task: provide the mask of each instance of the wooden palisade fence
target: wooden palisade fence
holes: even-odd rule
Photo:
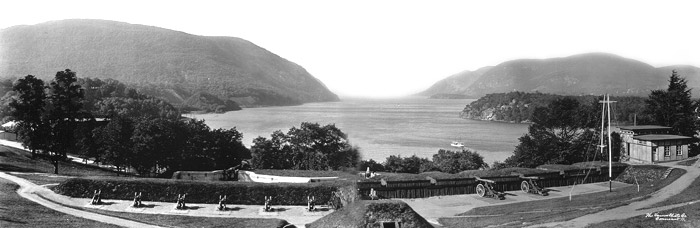
[[[428,178],[424,180],[381,181],[359,181],[357,184],[359,192],[363,197],[368,196],[372,188],[380,198],[423,198],[435,196],[451,195],[472,194],[476,193],[475,189],[478,182],[473,178],[438,179]],[[575,184],[602,182],[608,181],[608,176],[607,167],[602,167],[598,168],[582,169],[562,171],[557,171],[528,175],[541,177],[538,182],[541,187],[550,187],[567,186]],[[494,189],[498,191],[511,191],[520,190],[520,185],[522,180],[517,173],[510,176],[489,177],[485,176],[480,178],[496,181]],[[612,170],[613,179],[622,173],[628,167],[624,166],[614,166]]]

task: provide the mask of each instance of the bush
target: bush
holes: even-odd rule
[[[434,154],[432,160],[437,170],[448,173],[457,173],[466,170],[472,170],[485,169],[489,167],[480,154],[469,150],[455,151],[440,149],[437,154]]]
[[[662,178],[664,173],[669,168],[664,166],[652,165],[633,165],[628,167],[625,171],[618,176],[615,180],[626,183],[631,184],[639,183],[640,184],[651,183]]]
[[[281,205],[307,205],[307,196],[311,195],[315,197],[318,204],[328,204],[335,191],[346,191],[344,198],[352,198],[353,193],[344,189],[355,188],[353,182],[343,181],[295,184],[291,183],[273,183],[233,182],[210,182],[144,178],[140,179],[110,178],[76,178],[70,179],[58,185],[55,189],[57,193],[73,197],[91,198],[94,190],[101,189],[103,198],[109,199],[132,200],[134,192],[143,192],[143,200],[148,201],[175,202],[178,194],[187,193],[187,203],[218,203],[219,195],[227,195],[229,204],[263,205],[265,196],[273,196],[272,204]]]

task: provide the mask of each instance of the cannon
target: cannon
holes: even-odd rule
[[[307,210],[310,212],[312,212],[316,210],[315,205],[315,197],[311,196],[307,196]]]
[[[484,179],[477,177],[474,178],[480,183],[476,186],[476,192],[480,197],[497,198],[501,200],[505,200],[505,193],[494,190],[492,186],[496,184],[496,182],[492,180]]]
[[[271,202],[272,196],[265,196],[265,200],[264,209],[265,212],[271,212],[272,210],[271,206]]]
[[[548,190],[545,189],[539,186],[537,182],[540,178],[535,176],[531,177],[527,177],[522,175],[519,177],[524,180],[521,183],[521,189],[524,193],[528,193],[537,194],[544,196],[548,196]]]
[[[133,207],[137,207],[137,208],[142,206],[142,200],[141,202],[142,194],[141,192],[135,192],[134,195],[134,200],[132,206]]]
[[[102,204],[101,197],[101,189],[99,190],[95,190],[91,201],[91,204],[94,205]]]
[[[220,195],[219,198],[219,203],[218,210],[223,211],[227,210],[227,205],[225,203],[226,199],[227,201],[227,196],[225,195]]]
[[[183,210],[183,209],[187,209],[186,204],[185,206],[185,201],[186,193],[184,194],[178,194],[176,209]]]

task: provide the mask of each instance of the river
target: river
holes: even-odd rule
[[[518,142],[518,138],[527,132],[528,124],[519,124],[459,119],[459,112],[473,99],[430,99],[413,97],[415,98],[385,99],[345,99],[339,102],[313,103],[295,106],[251,108],[219,114],[196,114],[187,116],[205,120],[206,124],[212,128],[229,128],[236,127],[244,136],[243,142],[249,148],[254,138],[261,136],[268,138],[273,131],[280,130],[286,133],[291,127],[299,127],[301,122],[310,122],[322,124],[334,124],[348,135],[350,143],[359,147],[364,160],[373,159],[382,163],[388,155],[415,156],[431,158],[439,149],[456,149],[449,145],[454,141],[461,141],[469,149],[479,152],[490,165],[494,161],[501,161],[510,156]]]

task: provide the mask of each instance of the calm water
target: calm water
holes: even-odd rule
[[[235,127],[245,135],[243,141],[246,146],[250,146],[253,139],[258,136],[269,137],[274,130],[281,130],[286,133],[291,127],[299,127],[301,122],[316,122],[322,125],[335,123],[337,127],[347,134],[351,143],[359,147],[364,159],[372,159],[382,162],[390,155],[417,156],[431,158],[440,148],[455,149],[449,146],[452,141],[461,141],[468,148],[478,151],[490,165],[495,160],[502,161],[511,154],[520,136],[527,132],[527,125],[459,119],[459,113],[471,100],[436,100],[421,98],[404,98],[400,99],[346,99],[340,102],[320,103],[312,103],[299,106],[281,107],[249,108],[243,110],[221,114],[203,114],[190,116],[199,119],[204,119],[211,128],[230,128]]]

